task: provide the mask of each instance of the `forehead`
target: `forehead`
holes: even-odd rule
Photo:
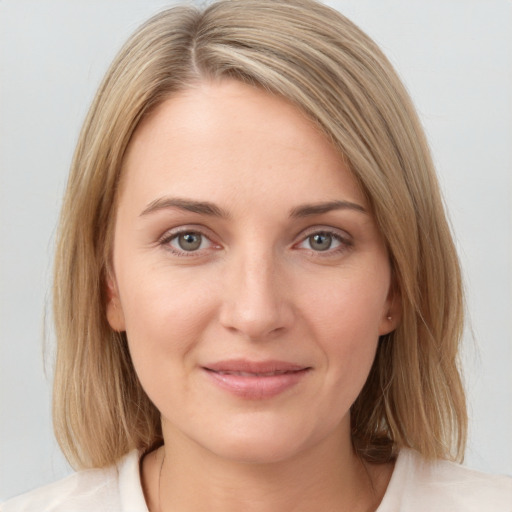
[[[300,110],[286,100],[251,86],[232,80],[218,83],[201,83],[170,98],[154,110],[138,127],[128,148],[123,167],[123,193],[137,192],[137,196],[146,195],[145,200],[149,201],[162,193],[204,195],[226,199],[238,193],[273,196],[277,193],[285,193],[289,198],[309,192],[319,200],[340,199],[339,194],[345,195],[342,199],[364,202],[363,194],[340,154],[316,125]]]

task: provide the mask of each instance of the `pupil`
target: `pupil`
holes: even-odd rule
[[[196,233],[187,233],[179,235],[178,241],[180,248],[186,251],[191,251],[195,250],[199,248],[201,244],[201,235]]]
[[[319,233],[314,235],[310,237],[310,244],[313,249],[320,251],[324,251],[330,248],[332,241],[331,235],[323,233]]]

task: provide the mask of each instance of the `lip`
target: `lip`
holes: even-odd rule
[[[201,367],[214,384],[227,391],[241,398],[256,400],[266,399],[276,396],[293,387],[303,380],[312,368],[306,366],[283,361],[272,360],[264,361],[252,361],[238,359],[215,362]]]

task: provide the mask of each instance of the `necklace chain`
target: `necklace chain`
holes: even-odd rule
[[[159,471],[158,484],[158,512],[162,512],[161,505],[161,482],[162,472],[164,464],[165,458],[165,450],[163,450],[163,455],[162,460]]]
[[[158,507],[158,512],[162,512],[161,503],[161,483],[162,475],[165,459],[165,451],[164,447],[162,447],[163,453],[162,459],[159,470],[158,483],[158,503],[157,501]],[[372,487],[372,489],[374,492],[373,485],[371,478],[369,474],[367,474],[367,475],[370,480],[370,484]],[[375,510],[373,504],[371,504],[369,509],[367,510]],[[366,467],[365,464],[363,462],[363,467],[367,468]]]

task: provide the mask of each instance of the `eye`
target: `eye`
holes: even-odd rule
[[[337,241],[339,246],[339,241],[334,238],[332,234],[324,232],[316,233],[309,236],[306,240],[310,248],[316,251],[325,251],[332,248],[333,242],[335,245]]]
[[[300,242],[295,246],[300,249],[304,249],[319,253],[329,253],[329,254],[342,251],[352,245],[347,234],[346,238],[340,234],[330,231],[322,230],[312,232],[309,234]]]
[[[201,245],[203,245],[203,237],[200,233],[192,232],[187,232],[185,233],[181,233],[175,236],[171,241],[171,245],[177,244],[180,249],[186,251],[195,251],[201,248]]]
[[[172,232],[162,238],[160,244],[169,248],[173,252],[178,255],[189,254],[211,248],[214,244],[208,237],[198,231],[190,230],[183,230],[178,232]]]

